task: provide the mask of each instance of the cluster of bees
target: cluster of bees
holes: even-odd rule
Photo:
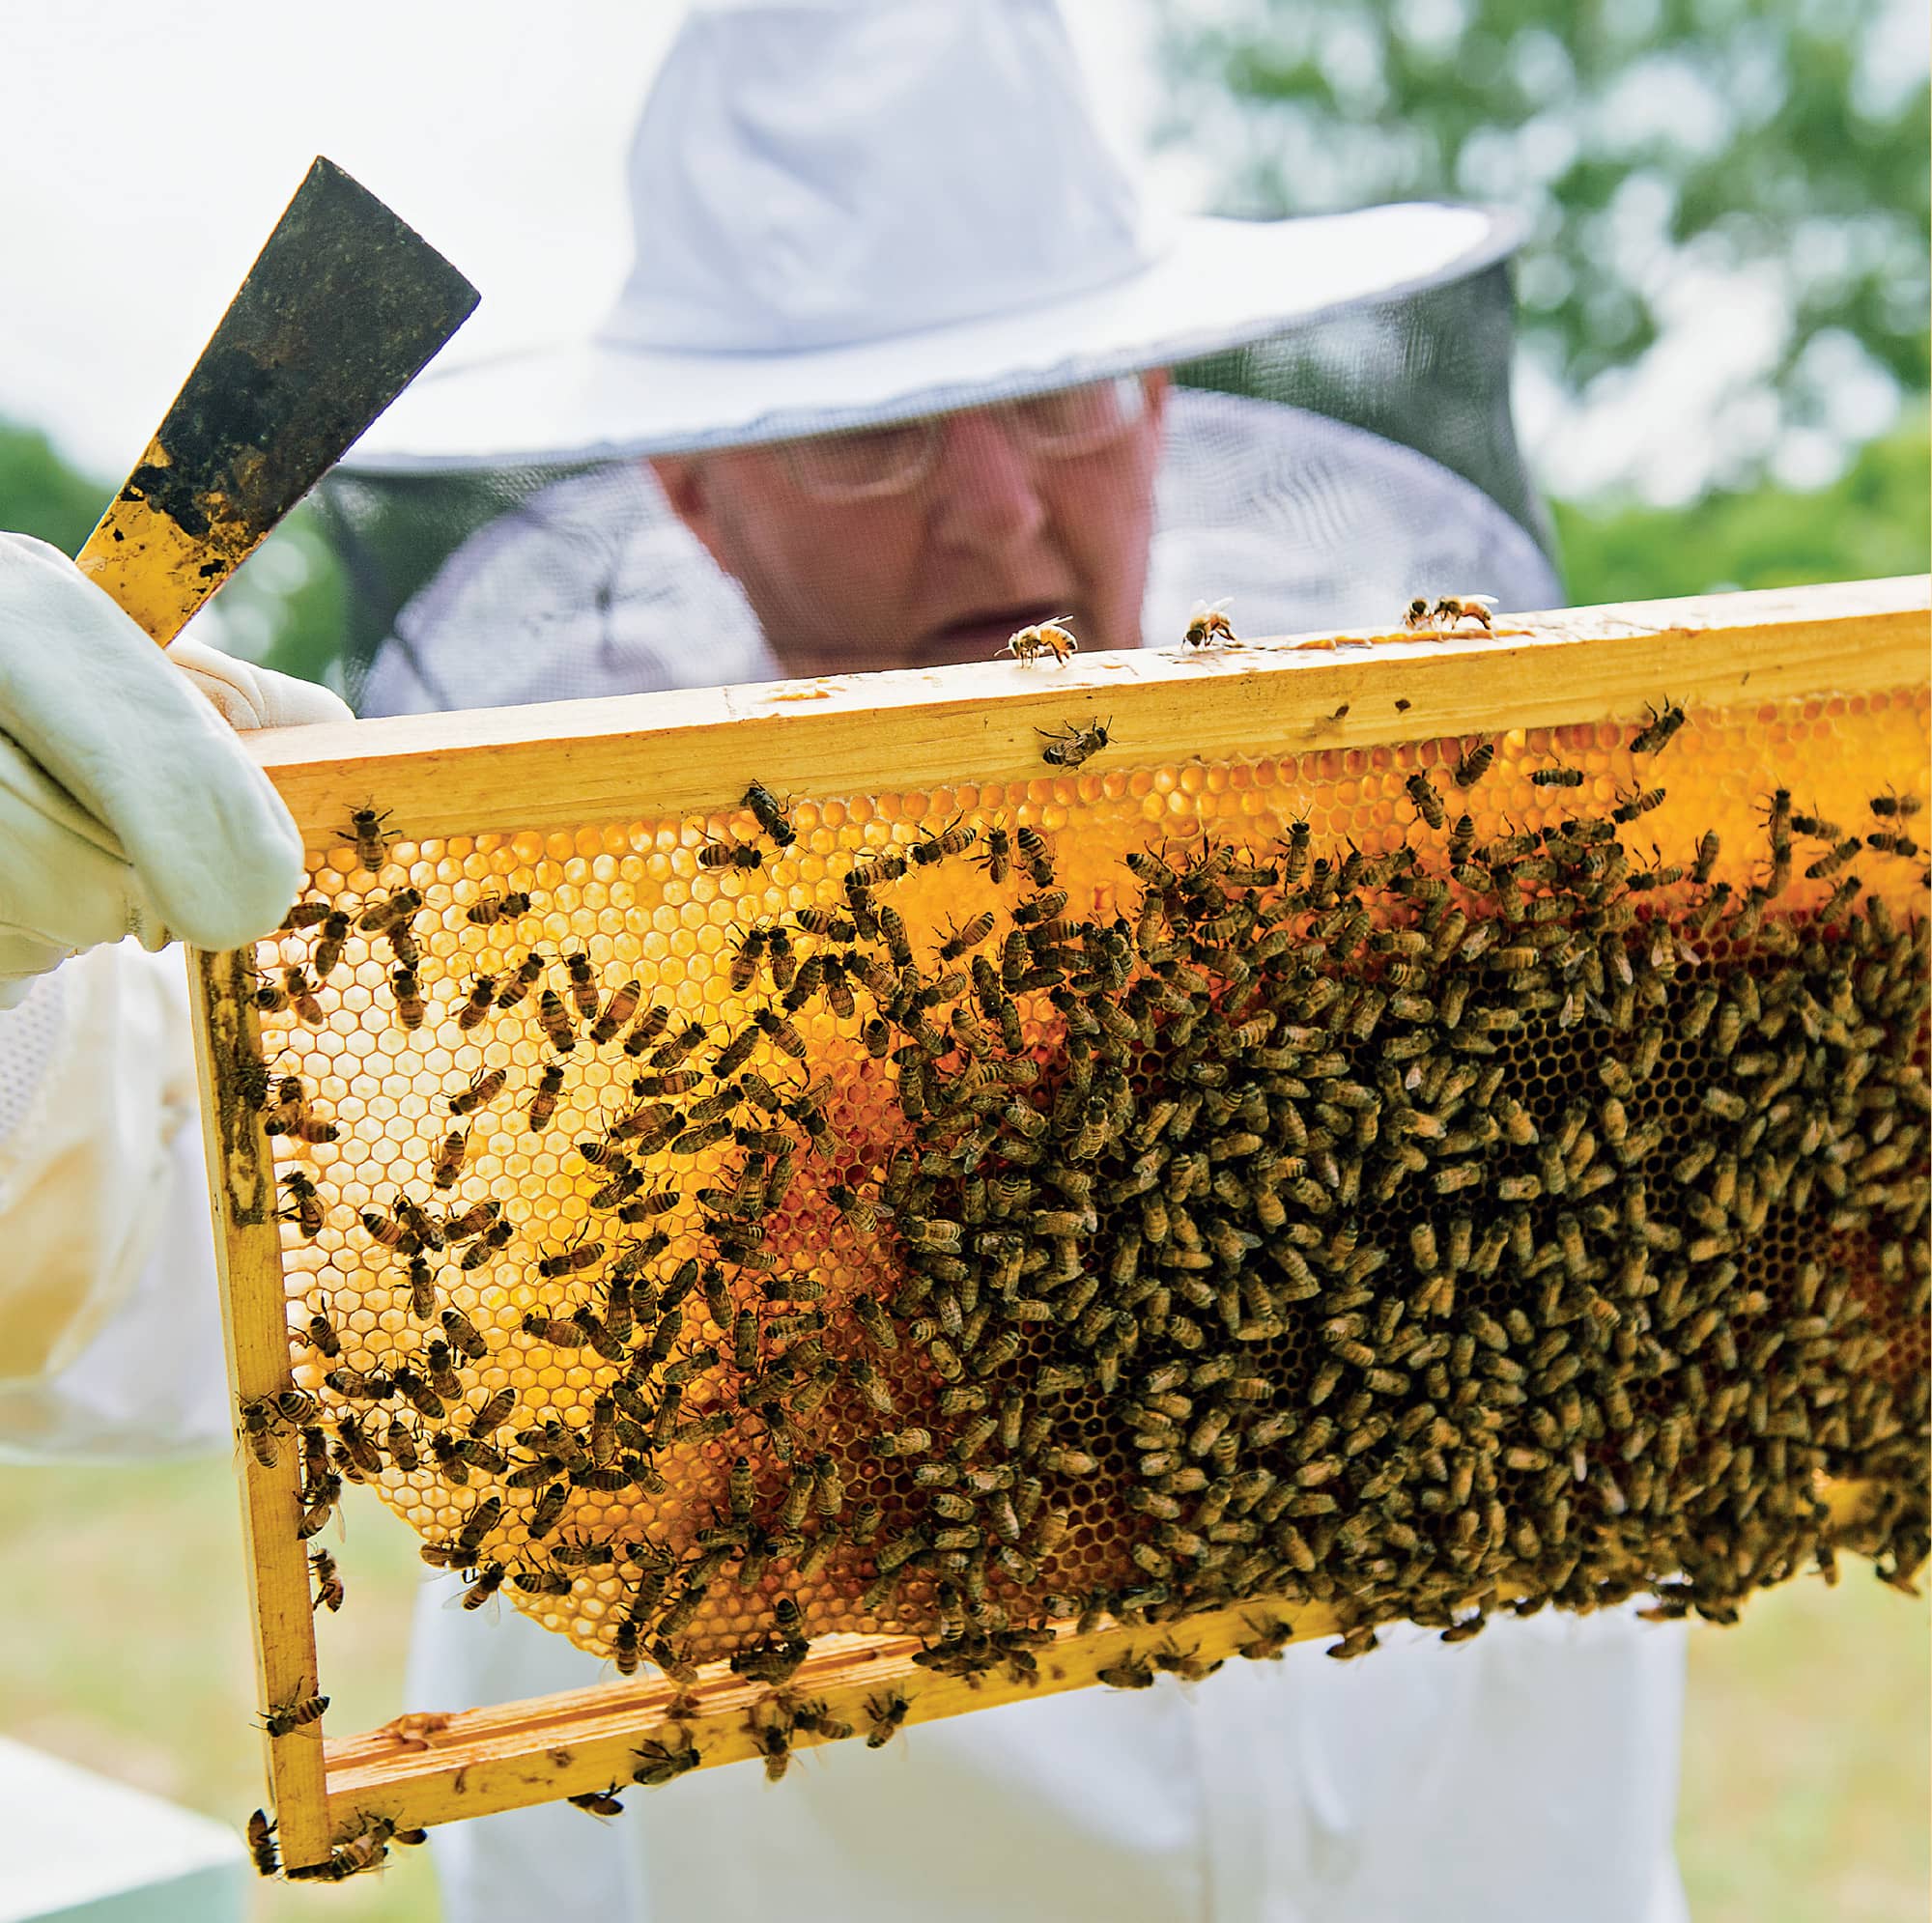
[[[1626,836],[1664,797],[1655,785],[1525,831],[1478,835],[1470,807],[1496,751],[1487,743],[1406,783],[1414,824],[1389,853],[1320,845],[1304,820],[1263,848],[1211,841],[1131,852],[1114,908],[1078,913],[1046,836],[1015,820],[956,821],[854,859],[792,915],[742,926],[728,964],[733,992],[760,1000],[736,1032],[673,1015],[639,978],[540,953],[451,996],[440,1019],[533,1018],[545,1060],[531,1072],[486,1066],[455,1095],[431,1188],[355,1212],[366,1291],[408,1301],[417,1347],[350,1337],[323,1312],[294,1332],[327,1366],[320,1386],[243,1406],[241,1427],[265,1461],[290,1441],[301,1451],[304,1538],[322,1529],[348,1481],[439,1488],[464,1518],[422,1551],[467,1582],[466,1598],[594,1598],[575,1630],[629,1676],[647,1657],[686,1686],[714,1656],[774,1691],[755,1727],[774,1775],[797,1728],[837,1735],[783,1692],[826,1626],[917,1630],[943,1673],[1029,1675],[1052,1621],[1145,1626],[1150,1639],[1104,1679],[1126,1688],[1204,1669],[1173,1637],[1191,1611],[1254,1602],[1253,1657],[1278,1655],[1289,1629],[1268,1605],[1327,1604],[1355,1657],[1394,1620],[1472,1637],[1497,1609],[1596,1608],[1646,1594],[1655,1613],[1730,1620],[1748,1592],[1856,1547],[1905,1587],[1927,1557],[1926,923],[1893,915],[1850,863],[1914,860],[1913,799],[1884,795],[1849,829],[1766,797],[1764,858],[1747,889],[1718,879],[1715,833],[1682,868],[1640,858]],[[576,1145],[583,1210],[567,1241],[512,1195],[464,1199],[469,1129],[484,1112],[540,1136],[585,1055],[635,1068],[627,1098]],[[413,1031],[426,1019],[412,930],[422,893],[376,887],[352,920],[392,950],[388,1000],[362,1018]],[[262,983],[267,1013],[307,1022],[351,911],[319,901],[291,916],[315,951]],[[894,891],[974,864],[998,902],[930,944],[914,941]],[[254,1061],[242,1078],[291,1159],[333,1139],[309,1089]],[[787,858],[788,806],[753,786],[753,834],[708,844],[699,865],[748,871]],[[585,1385],[567,1409],[478,1379],[507,1350],[561,1356]],[[514,1329],[481,1329],[456,1298],[472,1269],[537,1294]],[[877,1256],[862,1287],[829,1287],[814,1259],[827,1221]],[[333,1209],[326,1179],[286,1168],[291,1246],[314,1239]],[[639,1783],[673,1781],[697,1753],[660,1741],[638,1753]],[[1625,746],[1645,764],[1685,725],[1668,702]],[[1869,1483],[1862,1517],[1833,1526],[1823,1479]],[[841,1134],[839,1083],[877,1099],[867,1139]],[[498,892],[460,912],[484,930],[531,907]],[[354,823],[372,876],[389,857],[378,815]],[[868,1706],[867,1740],[889,1741],[906,1705]],[[318,1606],[340,1604],[340,1575],[317,1554]],[[1577,784],[1559,764],[1529,778],[1553,797]],[[296,1728],[321,1698],[270,1711]]]

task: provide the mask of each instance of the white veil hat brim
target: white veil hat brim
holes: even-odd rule
[[[1481,269],[1515,249],[1522,223],[1499,210],[1420,203],[1271,221],[1157,216],[1096,131],[1055,0],[703,0],[684,21],[645,103],[628,161],[636,263],[612,313],[594,338],[494,358],[420,379],[344,460],[348,472],[395,473],[582,462],[778,440],[970,407],[1223,352],[1357,304],[1388,299]]]
[[[1261,340],[1295,323],[1454,280],[1507,257],[1520,241],[1521,221],[1504,211],[1436,204],[1396,204],[1345,214],[1253,222],[1200,217],[1179,223],[1165,253],[1130,278],[1046,305],[886,338],[795,352],[711,352],[588,341],[496,358],[421,378],[345,458],[345,469],[377,473],[578,462],[771,441],[939,412],[1186,360]]]

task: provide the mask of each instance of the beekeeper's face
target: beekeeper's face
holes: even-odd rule
[[[892,427],[652,463],[672,504],[719,564],[741,583],[785,673],[796,676],[988,660],[1016,629],[1064,615],[1086,650],[1137,647],[1167,376],[1157,372]]]

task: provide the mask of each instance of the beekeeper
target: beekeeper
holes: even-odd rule
[[[695,11],[650,96],[631,159],[639,261],[606,334],[588,345],[421,384],[351,462],[351,488],[494,467],[536,478],[431,569],[373,658],[364,706],[417,709],[979,657],[1023,618],[1067,614],[1089,648],[1172,636],[1192,596],[1246,596],[1257,632],[1385,616],[1407,587],[1484,588],[1519,606],[1548,605],[1557,588],[1528,526],[1457,471],[1393,440],[1299,410],[1171,384],[1161,370],[1443,275],[1507,251],[1494,221],[1463,209],[1387,209],[1339,221],[1151,224],[1094,130],[1051,0],[823,0]],[[562,1804],[449,1826],[434,1836],[449,1923],[529,1918],[1026,1919],[1676,1923],[1687,1914],[1671,1853],[1683,1635],[1622,1612],[1500,1620],[1465,1646],[1398,1629],[1370,1659],[1339,1665],[1309,1645],[1190,1690],[1091,1691],[914,1728],[885,1755],[827,1745],[770,1792],[749,1765],[698,1772],[604,1825]],[[337,699],[184,640],[165,656],[53,550],[0,535],[0,1453],[24,1460],[225,1447],[229,1437],[180,960],[169,940],[228,947],[274,925],[303,880],[292,823],[230,730],[341,718]],[[448,1612],[426,1582],[408,1707],[450,1710],[595,1683],[597,1663],[526,1621]]]

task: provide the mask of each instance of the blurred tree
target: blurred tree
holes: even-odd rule
[[[1790,324],[1770,377],[1783,430],[1833,427],[1833,410],[1857,373],[1918,396],[1927,385],[1928,102],[1921,7],[1897,0],[1588,0],[1572,10],[1531,0],[1155,0],[1162,63],[1172,81],[1164,137],[1200,154],[1228,212],[1259,217],[1438,195],[1509,204],[1532,221],[1518,278],[1524,347],[1571,396],[1636,362],[1665,330],[1669,299],[1694,272],[1740,275],[1777,288]]]
[[[251,661],[312,680],[330,682],[341,645],[344,595],[339,569],[309,507],[298,506],[225,586],[214,603],[206,640]],[[68,464],[41,431],[0,419],[0,527],[40,537],[73,555],[92,530],[109,497],[110,484],[87,477]]]
[[[43,432],[0,420],[0,527],[41,538],[72,555],[95,525],[109,498],[109,487],[81,475],[61,458]]]
[[[1925,573],[1932,523],[1932,448],[1925,410],[1918,410],[1897,430],[1867,444],[1845,474],[1825,488],[1806,493],[1769,486],[1744,492],[1719,491],[1685,508],[1630,507],[1601,513],[1558,501],[1554,515],[1568,595],[1574,605]]]

